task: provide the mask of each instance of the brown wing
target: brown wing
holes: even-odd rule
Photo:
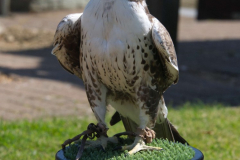
[[[81,78],[80,61],[79,62],[80,52],[81,31],[81,15],[83,14],[79,13],[81,14],[72,14],[65,17],[59,24],[55,33],[52,54],[56,56],[62,67],[68,71],[69,72]]]
[[[164,62],[166,66],[167,71],[166,71],[169,76],[169,84],[176,83],[178,82],[179,73],[177,61],[177,58],[175,50],[174,45],[170,36],[168,32],[164,26],[155,18],[153,18],[152,38],[160,57]]]

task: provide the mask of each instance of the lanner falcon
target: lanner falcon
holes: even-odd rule
[[[97,120],[102,132],[98,138],[99,143],[105,148],[108,141],[117,142],[116,137],[107,137],[107,124],[105,120],[106,110],[106,106],[110,104],[117,111],[113,117],[111,124],[116,123],[121,118],[127,131],[133,131],[137,135],[133,144],[128,146],[118,147],[121,149],[128,149],[130,154],[145,149],[159,149],[161,148],[146,147],[146,134],[154,137],[155,135],[151,128],[156,132],[156,137],[161,138],[167,138],[172,141],[176,140],[182,143],[187,143],[179,134],[167,118],[168,111],[163,98],[163,93],[169,86],[178,82],[179,73],[176,54],[172,40],[168,32],[162,24],[154,17],[149,12],[145,0],[90,0],[82,13],[78,14],[71,14],[65,17],[58,25],[54,39],[54,47],[52,52],[57,58],[61,65],[68,71],[83,80],[90,106]]]

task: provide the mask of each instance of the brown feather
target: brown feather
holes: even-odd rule
[[[58,60],[61,66],[67,71],[72,74],[75,74],[73,72],[64,66],[61,62],[61,61]]]
[[[121,121],[121,119],[120,114],[116,111],[112,117],[110,121],[110,125],[112,126]]]
[[[180,142],[180,143],[189,145],[189,143],[181,136],[177,130],[171,123],[167,118],[167,120],[169,125],[172,131],[172,133],[176,142]]]
[[[59,24],[56,32],[54,38],[54,50],[53,48],[52,53],[56,56],[62,67],[72,74],[74,74],[80,78],[82,78],[80,66],[80,60],[81,52],[80,54],[81,34],[81,14],[72,14],[78,19],[70,19],[73,17],[69,16],[70,17],[66,16]]]

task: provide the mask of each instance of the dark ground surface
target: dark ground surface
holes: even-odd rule
[[[197,100],[209,103],[215,103],[213,102],[222,103],[228,105],[235,106],[240,104],[240,44],[240,40],[219,40],[215,41],[205,41],[179,42],[178,54],[178,60],[180,68],[180,78],[179,82],[176,86],[172,86],[168,91],[167,89],[165,96],[167,101],[171,101],[174,104],[179,104],[184,103],[187,101],[193,102]]]
[[[180,71],[180,79],[177,85],[174,85],[168,89],[164,95],[166,102],[175,106],[183,103],[200,101],[208,103],[222,103],[228,106],[240,106],[240,29],[240,22],[236,21],[211,21],[197,22],[193,19],[185,18],[181,17],[179,27],[178,60]],[[32,118],[48,116],[52,116],[83,115],[87,113],[91,113],[84,90],[83,83],[76,77],[69,74],[60,67],[55,57],[50,54],[52,48],[47,46],[35,48],[28,44],[25,48],[20,45],[10,44],[6,45],[0,40],[0,64],[0,102],[0,117],[4,119]],[[55,28],[62,17],[73,11],[66,11],[62,12],[51,12],[37,15],[38,21],[44,18],[44,27],[53,33]],[[25,28],[38,28],[39,24],[34,25],[34,15],[18,15],[12,18],[0,18],[0,21],[5,23],[4,27],[14,26],[13,19],[24,24]],[[57,17],[53,19],[49,18],[50,15]],[[15,48],[9,48],[9,46],[18,46]],[[26,21],[26,19],[32,19],[32,21]],[[27,23],[31,24],[29,27]],[[52,36],[51,34],[45,36]]]

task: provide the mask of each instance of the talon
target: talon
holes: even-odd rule
[[[113,149],[116,150],[131,150],[127,153],[130,155],[131,155],[143,150],[162,150],[162,148],[149,146],[146,145],[142,137],[143,136],[138,136],[134,139],[136,140],[132,143],[134,144],[123,146],[119,146]]]
[[[77,160],[81,158],[87,138],[92,139],[96,137],[103,137],[103,141],[101,141],[101,146],[103,151],[106,152],[104,148],[107,141],[108,140],[104,141],[105,139],[104,138],[106,138],[108,137],[106,131],[107,133],[108,128],[106,128],[103,124],[99,123],[96,125],[95,125],[92,123],[88,125],[87,130],[76,136],[71,139],[66,140],[62,145],[62,148],[65,149],[66,145],[70,144],[78,140],[83,136],[82,142],[77,154],[76,159]]]
[[[144,144],[144,145],[137,144],[132,150],[128,152],[130,155],[131,155],[143,150],[162,150],[162,148],[158,147],[156,147],[148,146]]]

